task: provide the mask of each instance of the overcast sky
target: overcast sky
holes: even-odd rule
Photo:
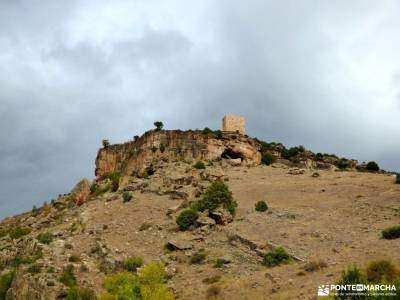
[[[364,161],[375,160],[386,169],[400,171],[400,92],[400,1],[339,0],[329,1],[248,1],[222,0],[182,1],[150,0],[137,1],[43,0],[0,0],[0,218],[27,210],[70,190],[77,181],[84,177],[93,178],[95,156],[103,138],[108,138],[112,144],[123,142],[151,128],[154,120],[163,120],[166,129],[219,128],[224,114],[241,114],[246,117],[248,134],[269,141],[278,141],[290,146],[301,144],[315,151],[327,152]]]

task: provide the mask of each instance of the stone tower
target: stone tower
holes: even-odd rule
[[[222,130],[228,132],[238,132],[241,134],[246,134],[245,129],[245,120],[243,116],[231,115],[225,115],[223,118]]]

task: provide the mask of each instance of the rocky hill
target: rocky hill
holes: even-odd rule
[[[0,299],[276,299],[316,299],[318,285],[337,282],[345,269],[354,263],[363,270],[370,261],[380,259],[390,260],[394,270],[400,261],[400,244],[395,228],[386,235],[382,231],[400,224],[400,185],[395,183],[393,174],[378,171],[372,166],[326,154],[314,153],[302,147],[287,148],[280,144],[263,142],[239,133],[207,130],[202,131],[152,130],[124,144],[108,145],[99,150],[96,160],[96,178],[92,181],[85,179],[78,183],[71,192],[29,212],[3,220],[0,224]]]

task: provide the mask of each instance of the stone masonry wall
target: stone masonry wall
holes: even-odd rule
[[[238,132],[242,134],[246,134],[245,129],[245,121],[244,117],[240,116],[232,115],[225,115],[223,119],[223,129],[221,130],[228,132]]]

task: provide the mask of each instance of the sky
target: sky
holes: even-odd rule
[[[107,138],[112,143],[121,143],[152,128],[155,120],[162,120],[166,129],[220,128],[223,114],[239,114],[245,116],[249,135],[268,141],[281,142],[288,146],[301,145],[316,152],[326,152],[363,161],[375,160],[385,169],[399,172],[400,126],[400,2],[384,0],[287,1],[251,0],[247,1],[229,0],[176,1],[164,0],[108,0],[0,0],[0,219],[24,211],[67,192],[83,177],[94,178],[95,156],[103,138]]]

